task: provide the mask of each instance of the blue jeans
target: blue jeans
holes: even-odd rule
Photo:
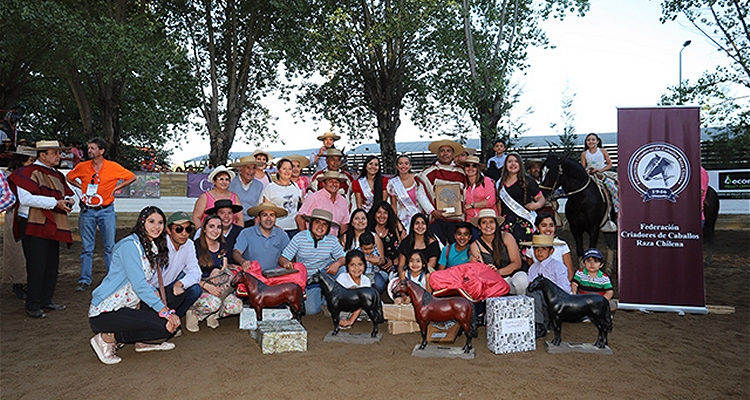
[[[321,287],[317,284],[307,285],[306,289],[305,308],[305,315],[313,315],[321,312],[323,303]]]
[[[80,255],[81,261],[81,275],[78,282],[91,285],[92,279],[93,253],[95,248],[97,225],[101,233],[104,246],[104,260],[107,273],[110,267],[112,250],[115,243],[116,221],[116,214],[113,206],[96,210],[88,209],[79,213],[79,231],[82,243],[82,251]]]
[[[388,274],[382,270],[375,273],[371,283],[373,288],[375,288],[378,292],[382,294],[385,289],[388,282]]]

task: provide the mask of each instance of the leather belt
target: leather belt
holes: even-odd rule
[[[95,210],[93,211],[99,210],[113,206],[113,202],[107,205],[99,206],[89,206],[85,205],[82,201],[79,204],[80,207],[82,212],[84,212],[88,210]]]

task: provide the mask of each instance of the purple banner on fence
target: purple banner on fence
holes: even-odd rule
[[[202,173],[195,174],[187,174],[187,197],[192,198],[197,198],[203,193],[211,189],[213,185],[208,179],[208,174]]]
[[[700,116],[698,107],[662,107],[658,108],[618,108],[618,168],[620,207],[618,218],[619,248],[619,298],[621,303],[704,307],[705,301],[703,267],[700,192]]]

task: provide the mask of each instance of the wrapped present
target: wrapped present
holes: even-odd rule
[[[280,321],[291,320],[293,317],[292,311],[287,307],[282,308],[267,308],[263,309],[263,321]],[[250,307],[245,307],[240,315],[240,323],[239,321],[240,329],[246,330],[257,329],[257,315],[254,309]]]
[[[389,333],[394,335],[411,333],[416,332],[420,332],[419,326],[417,322],[409,321],[397,321],[389,320],[387,324]]]
[[[415,316],[414,309],[411,304],[404,304],[400,305],[394,304],[383,304],[383,311],[384,319],[390,321],[416,321]]]
[[[454,320],[444,322],[433,322],[427,325],[427,340],[431,342],[444,343],[453,343],[456,339],[459,333],[460,325]]]
[[[253,330],[257,329],[258,325],[257,317],[256,313],[254,309],[249,307],[244,307],[240,314],[239,321],[239,328],[243,330]]]
[[[485,316],[487,337],[487,345],[489,350],[496,354],[504,354],[513,352],[532,351],[536,349],[534,322],[534,302],[532,298],[527,296],[506,296],[486,299],[486,312]]]
[[[303,352],[307,350],[307,332],[301,324],[295,320],[289,320],[285,321],[259,321],[257,330],[251,330],[250,334],[260,346],[263,354],[269,354],[296,351]]]

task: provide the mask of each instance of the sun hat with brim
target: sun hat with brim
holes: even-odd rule
[[[260,149],[256,149],[251,155],[251,156],[255,157],[259,155],[265,155],[269,161],[273,159],[273,156],[268,152],[264,151]]]
[[[262,211],[270,210],[275,212],[277,217],[282,217],[287,215],[289,213],[284,209],[279,207],[275,204],[271,202],[267,201],[258,205],[247,210],[247,213],[251,216],[257,217]]]
[[[527,160],[526,161],[526,165],[529,166],[533,164],[543,164],[544,162],[545,161],[539,158],[532,158]]]
[[[11,139],[9,138],[5,138],[1,141],[5,142],[8,141],[6,142],[11,142]]]
[[[35,148],[34,146],[35,151],[39,151],[53,149],[67,149],[70,147],[60,146],[60,145],[58,141],[54,140],[41,140],[36,143]]]
[[[340,140],[341,138],[340,136],[335,134],[332,132],[327,132],[322,135],[318,136],[317,139],[321,141],[325,140],[327,138],[333,138],[334,141]]]
[[[477,149],[466,147],[464,148],[465,154],[466,152],[468,156],[472,156],[477,154]]]
[[[305,156],[301,155],[298,155],[294,154],[296,155],[291,155],[282,157],[291,161],[298,161],[302,169],[306,168],[310,163],[309,159]]]
[[[167,221],[167,226],[175,224],[182,224],[186,222],[193,224],[192,220],[188,214],[182,211],[178,211],[170,215]]]
[[[12,153],[16,154],[23,155],[31,157],[36,157],[36,151],[33,147],[21,145],[19,145],[16,150]]]
[[[263,166],[266,164],[264,163],[256,160],[254,156],[252,155],[248,155],[250,156],[246,156],[240,157],[239,161],[234,163],[230,164],[230,166],[235,168],[240,166],[252,164],[258,166]]]
[[[334,148],[330,148],[326,150],[326,152],[321,156],[324,157],[330,157],[335,156],[342,157],[345,155],[344,154],[341,150]]]
[[[208,215],[212,214],[216,214],[220,209],[225,208],[231,208],[233,213],[241,212],[243,208],[241,205],[236,204],[232,203],[232,201],[228,199],[219,199],[221,200],[216,200],[213,207],[205,210],[204,213]]]
[[[479,224],[481,219],[486,218],[492,218],[496,220],[499,225],[503,224],[506,219],[502,216],[497,216],[496,211],[493,209],[486,208],[480,210],[477,216],[471,219],[471,223],[479,229]]]
[[[582,258],[584,261],[589,258],[595,258],[601,260],[599,261],[603,260],[603,256],[601,252],[596,248],[590,248],[584,252],[583,258]]]
[[[551,247],[563,245],[565,244],[565,242],[554,240],[554,236],[542,235],[533,235],[531,242],[521,242],[518,244],[523,246],[540,247]]]
[[[342,174],[336,171],[326,171],[326,172],[322,174],[317,178],[319,181],[323,181],[331,179],[337,179],[342,182],[346,181],[346,177]]]
[[[471,155],[471,156],[466,157],[466,159],[458,164],[462,167],[464,167],[468,164],[475,164],[479,167],[478,168],[482,170],[485,169],[485,165],[480,161],[479,157]]]
[[[456,155],[463,153],[465,150],[463,146],[459,143],[451,140],[445,139],[441,139],[443,140],[438,140],[430,143],[428,147],[429,151],[435,154],[438,154],[440,147],[447,146],[451,147]]]
[[[333,221],[333,216],[331,212],[323,209],[314,209],[310,215],[303,215],[303,219],[310,221],[316,219],[322,220],[330,223],[330,224],[338,227],[340,225]]]
[[[235,174],[233,171],[229,170],[226,166],[220,165],[212,170],[208,177],[209,181],[213,182],[217,175],[221,173],[225,173],[229,176],[230,180],[230,181],[234,178]]]

